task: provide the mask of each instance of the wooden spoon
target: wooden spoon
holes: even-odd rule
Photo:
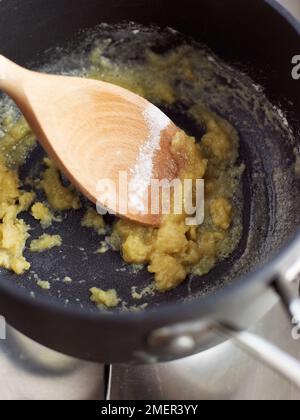
[[[165,179],[172,180],[177,178],[179,169],[170,151],[171,140],[178,129],[165,114],[145,99],[125,89],[104,82],[80,78],[42,74],[24,69],[0,55],[0,88],[14,100],[24,115],[41,144],[57,166],[67,177],[74,186],[93,202],[106,207],[117,215],[143,224],[156,226],[160,224],[161,214],[151,214],[151,199],[149,199],[149,186],[152,178],[160,180]],[[112,191],[107,189],[109,185],[116,185],[116,200]],[[121,185],[119,177],[124,179],[127,172],[128,182]],[[131,186],[127,205],[127,185]]]

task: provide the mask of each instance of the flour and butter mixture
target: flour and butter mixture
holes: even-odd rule
[[[144,97],[164,110],[172,118],[176,114],[184,115],[186,121],[199,128],[193,132],[188,123],[181,127],[175,117],[174,121],[182,130],[173,137],[171,153],[182,169],[180,175],[182,179],[205,179],[205,220],[202,226],[185,226],[186,215],[166,215],[160,228],[149,228],[122,220],[107,223],[80,195],[71,185],[67,184],[49,158],[43,158],[38,172],[22,180],[19,174],[28,154],[35,148],[36,140],[24,118],[15,113],[13,107],[4,106],[1,121],[0,158],[0,266],[21,275],[30,270],[30,256],[63,245],[63,239],[59,234],[51,235],[46,231],[54,223],[62,223],[64,213],[86,208],[81,224],[88,234],[92,228],[99,236],[98,259],[109,251],[119,252],[124,261],[138,269],[146,266],[149,273],[153,274],[154,286],[149,288],[149,293],[165,292],[178,286],[190,275],[201,276],[209,272],[217,263],[231,254],[237,246],[241,237],[241,201],[240,182],[244,168],[242,164],[238,164],[239,148],[238,134],[234,127],[207,105],[201,92],[210,88],[213,96],[213,84],[208,76],[214,66],[212,57],[202,50],[184,43],[166,51],[157,51],[151,45],[137,46],[138,30],[127,40],[117,43],[112,39],[99,36],[82,51],[68,52],[59,62],[59,71],[107,81],[124,87]],[[91,300],[102,307],[115,307],[122,303],[117,290],[102,290],[100,282],[95,279],[95,286],[91,290]],[[34,220],[40,223],[45,233],[36,238],[31,236],[30,224],[24,222],[22,215],[27,211]],[[52,283],[37,276],[40,287],[49,290]],[[68,63],[68,57],[72,65],[72,71],[63,68],[64,63]],[[207,74],[199,72],[199,61],[207,70]],[[134,57],[133,48],[139,48],[138,57]],[[24,257],[24,249],[30,251],[29,256]],[[133,295],[139,296],[134,290]]]

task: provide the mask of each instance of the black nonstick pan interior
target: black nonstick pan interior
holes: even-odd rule
[[[141,290],[153,282],[153,278],[145,269],[137,272],[131,267],[126,266],[117,252],[109,251],[102,255],[95,253],[101,240],[94,231],[79,226],[85,210],[66,212],[63,216],[63,223],[55,223],[46,232],[53,234],[59,233],[63,239],[63,246],[41,254],[24,253],[32,265],[30,272],[20,277],[1,269],[1,281],[16,284],[36,299],[58,300],[63,305],[84,307],[91,311],[99,311],[89,300],[91,287],[99,287],[105,290],[116,289],[124,304],[117,311],[147,303],[149,309],[164,303],[197,298],[213,293],[237,277],[247,273],[271,256],[276,250],[294,231],[299,224],[300,186],[295,167],[297,151],[297,138],[294,127],[289,126],[283,112],[268,101],[262,88],[251,80],[237,62],[233,68],[216,58],[215,69],[208,76],[214,78],[214,92],[207,86],[203,91],[203,100],[214,111],[230,121],[238,130],[241,142],[239,160],[247,165],[242,180],[243,212],[243,234],[239,245],[230,258],[221,262],[208,274],[201,278],[190,278],[174,291],[147,297],[138,302],[131,297],[131,287]],[[50,58],[59,62],[62,51],[73,58],[64,61],[65,71],[73,72],[78,64],[75,59],[78,46],[89,52],[97,37],[112,38],[113,42],[108,54],[121,53],[121,60],[140,59],[145,45],[162,54],[182,44],[193,44],[193,40],[168,29],[161,30],[126,24],[116,26],[102,26],[62,43],[59,49],[55,48],[28,60],[28,65],[43,68]],[[181,127],[194,136],[201,138],[201,129],[184,113],[187,103],[177,103],[172,107],[167,107],[163,110]],[[43,150],[38,146],[30,155],[21,171],[21,177],[24,181],[43,156]],[[40,236],[44,231],[29,215],[23,214],[24,219],[34,228],[30,231],[32,239]],[[41,290],[36,284],[37,277],[51,282],[51,291]],[[72,278],[72,284],[61,281],[67,276]],[[52,71],[59,71],[59,65],[46,68]],[[129,40],[133,48],[121,48]],[[138,41],[133,33],[134,28],[139,30]],[[207,52],[213,57],[213,52]]]

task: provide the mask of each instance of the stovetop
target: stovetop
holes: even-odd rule
[[[252,400],[300,400],[300,392],[273,372],[238,349],[231,340],[221,345],[193,357],[166,364],[143,366],[130,366],[120,365],[112,367],[111,399],[122,400],[169,400],[212,400],[216,399],[237,400],[243,399]],[[43,347],[25,337],[11,327],[7,327],[7,340],[0,340],[0,400],[105,400],[105,366],[73,359]],[[293,327],[279,303],[278,302],[256,326],[253,331],[269,340],[296,357],[300,358],[300,341],[292,338]],[[300,7],[299,0],[277,0],[295,13],[300,19]]]
[[[203,353],[189,358],[166,364],[143,366],[132,366],[118,365],[112,367],[111,400],[117,400],[235,400],[279,400],[300,400],[300,391],[237,348],[233,342],[230,341]],[[54,352],[39,345],[9,327],[7,328],[7,340],[0,340],[0,400],[105,400],[105,369],[103,365],[76,360]],[[300,341],[292,338],[292,325],[278,302],[256,327],[254,331],[300,359]]]

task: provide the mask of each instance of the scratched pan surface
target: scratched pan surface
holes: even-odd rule
[[[174,291],[144,298],[138,304],[149,303],[149,308],[167,302],[201,297],[214,292],[239,276],[246,273],[265,260],[286,240],[300,222],[300,183],[295,174],[295,149],[297,141],[287,126],[282,114],[268,102],[263,93],[243,72],[230,68],[218,59],[219,70],[214,74],[217,84],[227,89],[221,88],[213,93],[209,89],[203,92],[204,100],[215,111],[230,121],[238,130],[241,142],[240,153],[240,161],[247,165],[242,180],[243,206],[243,234],[238,247],[229,258],[221,262],[208,274],[200,278],[194,277],[189,279]],[[149,285],[153,279],[146,269],[136,272],[124,263],[118,252],[109,251],[102,255],[95,253],[102,239],[94,231],[79,226],[85,210],[64,212],[62,223],[55,223],[46,233],[59,234],[63,237],[63,246],[37,255],[25,250],[25,255],[32,264],[31,272],[18,276],[1,269],[1,282],[15,283],[29,294],[33,292],[37,298],[59,301],[63,305],[73,305],[85,307],[92,311],[98,310],[89,300],[89,289],[94,286],[106,289],[115,288],[128,307],[138,303],[131,298],[131,288],[135,285],[139,291]],[[94,40],[100,37],[113,39],[112,46],[108,54],[119,53],[119,58],[125,61],[133,59],[140,60],[145,45],[159,52],[165,52],[179,45],[193,42],[173,31],[152,29],[140,27],[138,41],[133,32],[134,26],[122,25],[118,27],[102,26],[84,35],[40,56],[37,62],[27,64],[43,68],[49,61],[62,63],[58,56],[64,55],[72,58],[63,62],[64,70],[69,73],[78,70],[78,56],[76,52],[78,45],[88,53],[94,44]],[[201,137],[202,129],[186,117],[184,111],[188,105],[188,99],[186,103],[177,103],[172,107],[167,107],[163,110],[180,126],[190,134]],[[23,181],[43,156],[43,150],[38,146],[30,155],[21,171]],[[45,231],[27,214],[23,214],[24,219],[32,226],[31,237],[36,238]],[[51,283],[51,291],[43,291],[36,284],[36,276]],[[61,280],[68,275],[73,280],[71,284],[66,284]],[[52,64],[47,70],[61,71],[57,66]],[[119,48],[127,43],[131,43],[132,48]],[[85,64],[82,58],[81,67]]]

